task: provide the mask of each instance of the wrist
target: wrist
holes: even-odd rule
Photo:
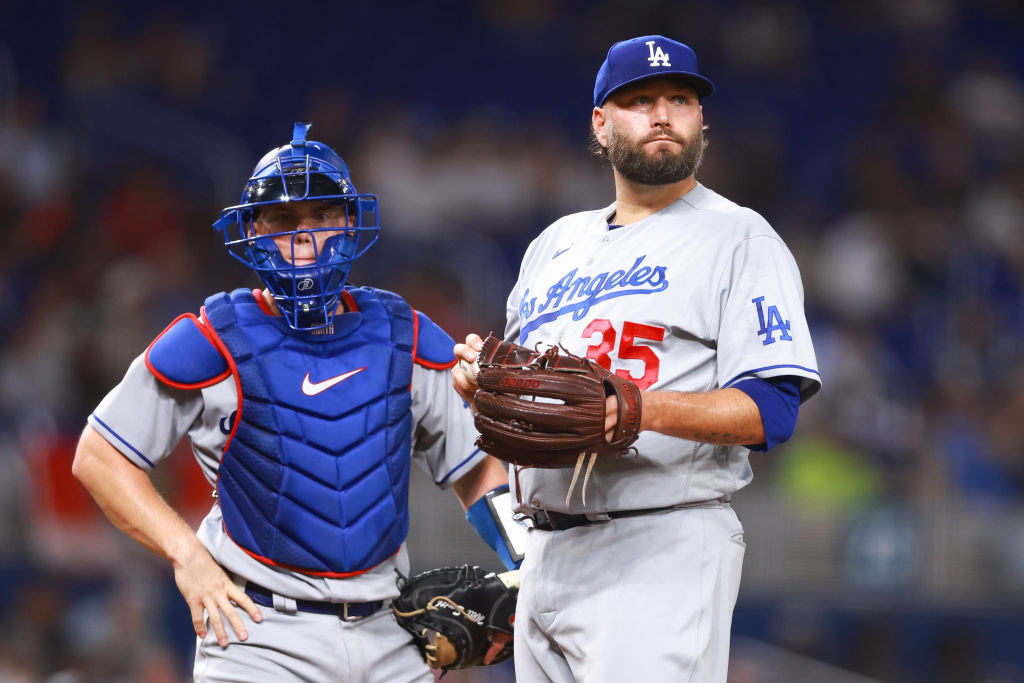
[[[197,537],[193,534],[190,538],[183,538],[171,548],[168,548],[167,556],[171,563],[175,568],[187,566],[195,563],[197,559],[208,554],[206,547],[201,543]]]
[[[641,411],[640,432],[647,431],[657,430],[657,425],[656,421],[658,400],[655,392],[641,391]]]

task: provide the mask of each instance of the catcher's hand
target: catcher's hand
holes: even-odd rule
[[[609,371],[587,358],[558,353],[558,347],[550,347],[545,351],[535,351],[489,335],[478,355],[477,390],[474,397],[476,407],[475,424],[479,433],[476,446],[493,456],[516,465],[546,468],[576,467],[585,455],[596,457],[616,457],[625,453],[638,437],[641,418],[640,390],[634,383]],[[617,403],[617,419],[610,436],[606,436],[606,398],[614,395]]]
[[[512,639],[518,589],[518,570],[497,574],[485,571],[476,566],[464,565],[460,567],[445,567],[425,572],[410,578],[400,577],[398,581],[400,596],[391,604],[400,625],[412,634],[414,641],[430,667],[446,670],[498,663],[509,658],[513,651]]]

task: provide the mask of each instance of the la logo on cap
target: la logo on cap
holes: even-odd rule
[[[668,53],[665,53],[660,46],[655,48],[656,41],[652,40],[645,43],[649,48],[650,54],[648,60],[652,68],[660,65],[661,66],[671,66]]]

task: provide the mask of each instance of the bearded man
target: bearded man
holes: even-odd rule
[[[633,456],[579,462],[576,468],[511,467],[513,506],[529,529],[516,618],[515,649],[516,679],[529,682],[726,681],[732,615],[739,586],[744,547],[744,530],[730,504],[731,496],[751,481],[750,451],[766,451],[792,436],[800,404],[821,388],[796,263],[782,239],[760,215],[717,194],[695,179],[705,149],[702,102],[715,88],[698,70],[695,52],[681,43],[653,34],[614,44],[597,74],[592,115],[593,143],[613,168],[616,198],[608,207],[566,216],[545,229],[529,246],[507,305],[506,340],[531,348],[554,344],[635,383],[641,391],[640,435]],[[476,333],[454,348],[458,359],[473,364],[483,343]],[[470,373],[452,371],[454,388],[472,405],[476,388]],[[616,400],[608,397],[605,427],[613,431],[619,418]]]

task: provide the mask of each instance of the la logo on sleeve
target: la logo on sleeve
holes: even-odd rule
[[[765,297],[761,296],[750,301],[755,304],[760,327],[757,334],[766,338],[761,342],[765,346],[772,344],[776,341],[774,333],[780,333],[779,340],[792,341],[789,331],[792,323],[788,320],[784,320],[776,305],[767,306],[767,317],[763,305]]]

